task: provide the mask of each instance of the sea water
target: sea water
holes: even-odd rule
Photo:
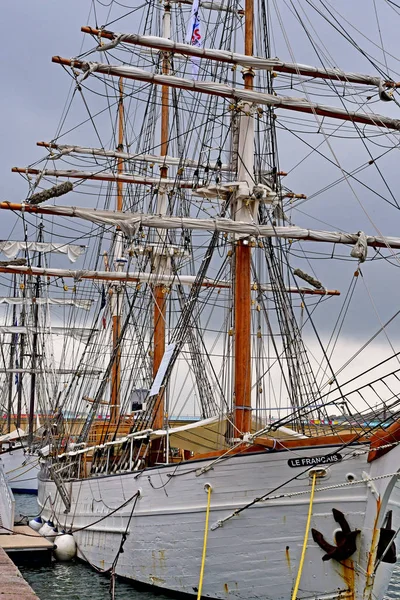
[[[109,577],[98,573],[84,563],[77,561],[72,561],[67,563],[55,562],[50,566],[40,567],[19,566],[22,574],[37,594],[41,600],[101,600],[111,600]],[[116,579],[115,600],[163,600],[168,598],[161,594],[155,594],[149,591],[138,591],[129,581]],[[25,516],[35,516],[38,512],[36,497],[19,493],[16,497],[16,515],[19,513]],[[385,600],[400,600],[400,562],[395,571]]]
[[[110,592],[110,577],[97,572],[85,564],[79,561],[63,562],[54,562],[48,566],[18,566],[21,573],[41,600],[110,600],[112,596]],[[165,600],[166,596],[145,591],[139,591],[128,581],[117,578],[114,593],[115,600]],[[15,512],[17,518],[18,514],[29,517],[37,515],[38,511],[36,496],[23,494],[15,494],[16,505]]]

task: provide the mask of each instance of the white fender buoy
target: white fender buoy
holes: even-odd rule
[[[51,541],[55,541],[54,540],[57,534],[57,530],[54,526],[54,525],[52,521],[47,521],[39,530],[39,534],[45,537]]]
[[[29,521],[29,525],[34,531],[38,531],[42,528],[43,524],[43,521],[41,517],[39,516]]]
[[[62,561],[66,561],[70,560],[75,557],[76,551],[76,542],[71,534],[65,534],[58,536],[55,541],[55,545],[54,554],[57,560]]]

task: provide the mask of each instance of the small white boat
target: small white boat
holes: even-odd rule
[[[25,433],[22,429],[17,429],[10,433],[0,437],[0,459],[4,472],[6,478],[13,492],[24,493],[37,494],[38,486],[38,481],[37,477],[40,467],[38,454],[30,452],[24,443]]]

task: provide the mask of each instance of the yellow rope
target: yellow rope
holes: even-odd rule
[[[211,496],[212,488],[210,484],[208,487],[208,493],[206,515],[205,526],[203,546],[202,560],[200,572],[197,600],[201,600],[202,589],[203,583],[206,555],[208,532],[208,528]]]
[[[313,503],[317,473],[314,471],[310,496],[308,516],[307,521],[303,544],[302,552],[300,560],[299,567],[295,584],[292,596],[292,600],[296,600],[301,578],[304,562],[308,539],[311,521]]]

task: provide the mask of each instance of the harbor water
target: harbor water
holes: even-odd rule
[[[37,594],[41,600],[86,600],[110,600],[111,596],[110,589],[110,581],[108,577],[98,573],[85,564],[79,561],[65,563],[54,562],[51,566],[38,567],[23,566],[19,567],[22,574]],[[117,579],[114,595],[115,600],[167,600],[167,596],[160,594],[155,594],[150,591],[137,590],[134,585],[125,580]],[[19,512],[23,516],[34,516],[38,513],[36,498],[35,496],[20,494],[15,496],[16,500],[16,516]],[[385,600],[400,600],[400,561],[399,561]]]
[[[54,562],[50,566],[18,566],[21,573],[41,600],[110,600],[112,596],[110,592],[110,580],[108,576],[99,573],[80,561],[58,562]],[[153,599],[164,600],[166,596],[136,589],[133,584],[125,580],[117,579],[114,594],[115,600],[155,600]],[[23,494],[15,494],[16,506],[15,515],[19,513],[24,516],[32,516],[37,515],[38,511],[36,496]]]

